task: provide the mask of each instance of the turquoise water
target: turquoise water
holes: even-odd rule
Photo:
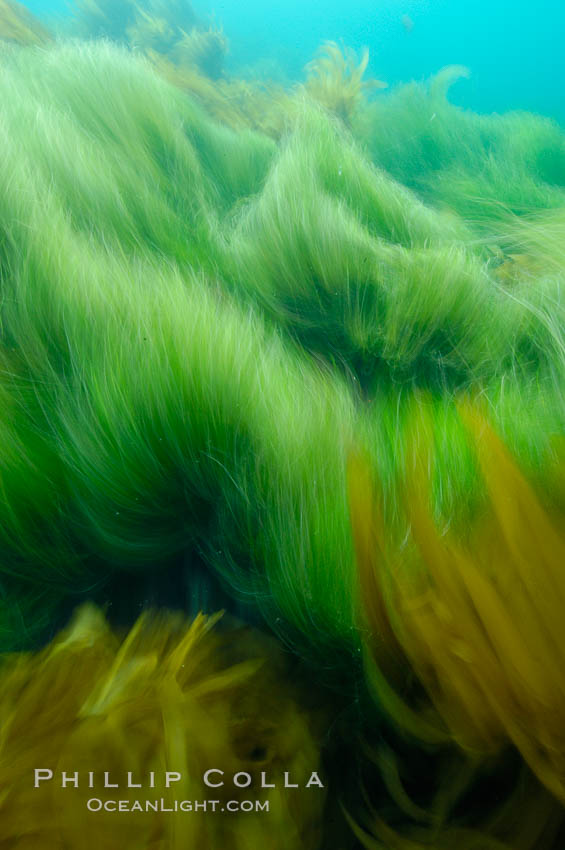
[[[231,0],[199,0],[192,5],[203,17],[213,15],[216,22],[222,24],[230,42],[229,66],[234,69],[263,60],[275,60],[292,79],[300,77],[302,69],[322,42],[329,39],[339,41],[357,49],[367,45],[371,52],[370,73],[390,83],[428,77],[446,64],[465,64],[471,71],[471,77],[452,91],[451,98],[458,104],[482,112],[525,109],[551,116],[565,124],[565,100],[563,93],[565,78],[565,4],[560,0],[543,0],[537,3],[506,0],[383,0],[374,3],[369,0],[312,2],[272,0],[266,3]],[[26,5],[37,14],[65,16],[68,6],[67,0],[30,0]],[[409,29],[405,16],[414,24]]]

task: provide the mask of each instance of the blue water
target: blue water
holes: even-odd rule
[[[300,77],[303,67],[324,40],[337,40],[357,49],[367,45],[371,52],[371,75],[391,83],[427,77],[446,64],[464,64],[471,70],[471,78],[457,84],[450,96],[454,102],[481,112],[524,109],[552,116],[565,124],[565,0],[491,0],[349,0],[270,0],[266,3],[254,0],[194,0],[193,7],[203,16],[214,15],[216,22],[222,24],[231,44],[229,63],[233,69],[262,60],[275,60],[292,79]],[[38,14],[65,14],[68,0],[29,0],[26,5]],[[405,14],[413,21],[413,28],[408,32],[402,21]]]

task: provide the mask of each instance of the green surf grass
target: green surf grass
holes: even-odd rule
[[[562,131],[555,122],[545,117],[519,112],[502,115],[478,115],[452,105],[447,99],[448,90],[458,79],[468,75],[467,69],[456,66],[445,69],[426,83],[415,82],[399,86],[390,93],[379,98],[359,112],[356,119],[355,132],[374,162],[429,203],[453,210],[468,221],[477,234],[497,237],[510,215],[526,215],[545,209],[563,207],[565,200],[565,141]]]
[[[145,61],[109,44],[65,44],[46,51],[9,51],[2,59],[0,78],[0,263],[2,307],[0,563],[8,600],[20,594],[24,613],[37,588],[50,599],[90,591],[121,570],[136,575],[165,569],[181,553],[195,551],[222,576],[231,593],[257,607],[279,635],[303,652],[327,657],[328,647],[358,648],[355,608],[356,575],[347,504],[345,465],[352,446],[364,448],[380,483],[392,534],[407,533],[398,495],[405,470],[406,435],[415,399],[427,399],[435,421],[437,460],[433,490],[436,515],[461,526],[481,507],[484,488],[453,400],[460,391],[480,396],[490,417],[522,465],[550,501],[561,498],[548,473],[563,420],[563,337],[562,266],[502,280],[493,253],[458,210],[441,210],[446,195],[421,199],[418,158],[405,143],[403,172],[373,153],[373,163],[342,125],[305,98],[280,144],[252,131],[236,133],[212,121],[183,94],[157,77]],[[33,635],[33,614],[24,615],[25,631],[9,615],[14,603],[0,602],[6,647]],[[452,138],[436,154],[447,170],[462,151]],[[386,133],[396,133],[403,112],[393,94]],[[542,202],[527,186],[530,209]]]

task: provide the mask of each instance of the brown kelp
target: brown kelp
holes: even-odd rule
[[[254,129],[277,141],[291,122],[292,117],[297,111],[296,100],[292,92],[286,91],[282,86],[268,83],[249,82],[241,79],[226,77],[216,80],[212,80],[195,66],[176,64],[155,51],[147,50],[146,55],[156,71],[169,82],[179,88],[203,107],[208,115],[222,124],[235,130]]]
[[[209,79],[219,79],[223,73],[223,63],[228,47],[228,41],[221,27],[211,24],[207,26],[199,21],[188,0],[175,0],[169,3],[162,0],[146,0],[142,4],[129,0],[120,0],[116,3],[103,0],[74,0],[73,31],[84,37],[110,39],[115,42],[128,45],[138,51],[145,53],[155,53],[182,67],[193,67]]]
[[[316,850],[323,830],[326,778],[320,764],[320,740],[325,720],[301,703],[301,687],[292,678],[287,660],[273,641],[236,624],[218,628],[219,615],[196,618],[191,624],[178,615],[142,615],[127,634],[112,632],[100,611],[89,605],[78,611],[71,625],[38,654],[5,656],[0,667],[0,716],[3,720],[0,747],[0,844],[21,849],[33,847],[139,848],[200,846],[209,850],[238,849],[266,842],[281,850]],[[93,758],[102,768],[93,784]]]
[[[218,27],[211,26],[206,30],[193,28],[190,33],[183,33],[182,37],[174,46],[172,50],[172,57],[176,65],[185,66],[194,66],[207,77],[213,80],[219,79],[223,74],[223,66],[225,55],[228,49],[227,39],[222,29]]]
[[[365,48],[359,59],[351,48],[342,48],[334,42],[327,42],[320,49],[318,54],[306,67],[307,76],[306,89],[311,96],[345,122],[350,123],[355,113],[365,101],[366,94],[372,90],[386,88],[386,83],[375,79],[363,79],[369,62],[369,51]]]
[[[73,0],[73,32],[83,37],[96,38],[104,37],[122,43],[131,41],[138,46],[151,48],[167,53],[181,36],[183,31],[190,31],[198,22],[189,0],[146,0],[142,3],[138,3],[133,0]]]
[[[364,636],[368,679],[381,710],[408,740],[428,753],[428,787],[438,789],[425,805],[410,797],[396,770],[410,783],[410,758],[394,766],[382,745],[370,752],[409,824],[399,832],[387,824],[375,801],[374,817],[363,815],[363,828],[354,827],[366,847],[446,847],[456,840],[460,847],[553,847],[557,828],[563,821],[564,784],[562,618],[565,587],[561,568],[565,557],[562,513],[546,509],[478,408],[466,401],[459,408],[488,493],[488,505],[465,530],[440,528],[432,506],[434,451],[433,420],[425,403],[413,412],[408,427],[408,460],[403,502],[410,529],[402,543],[395,541],[386,527],[381,502],[366,459],[354,452],[349,461],[350,506],[359,572],[360,627]],[[507,798],[482,804],[473,822],[460,802],[508,761],[512,750],[520,752],[527,766],[526,774],[515,772]],[[557,474],[564,476],[565,468],[555,459]],[[448,776],[452,787],[442,784]]]

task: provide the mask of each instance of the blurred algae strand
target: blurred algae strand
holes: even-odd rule
[[[43,650],[33,655],[7,655],[0,670],[0,712],[4,726],[0,751],[0,786],[3,790],[0,840],[14,846],[61,848],[70,846],[142,849],[156,847],[204,847],[208,850],[237,849],[266,842],[281,850],[314,850],[320,843],[325,790],[317,785],[315,795],[304,788],[313,771],[320,771],[320,740],[325,721],[301,706],[300,687],[293,683],[282,652],[275,642],[240,626],[217,628],[219,616],[198,616],[191,624],[178,614],[142,615],[127,634],[114,633],[94,606],[82,606],[68,628]],[[115,812],[100,811],[84,830],[88,801],[115,802],[116,796],[128,806],[120,809],[118,827]],[[229,799],[269,805],[266,810],[223,813]],[[88,785],[93,765],[103,765],[115,787],[105,788],[102,770],[95,788]],[[251,776],[251,786],[244,789],[234,787],[232,777],[237,774]],[[225,787],[207,788],[202,777],[212,767],[214,783],[221,779]],[[285,770],[301,791],[290,796],[284,789]],[[38,763],[43,766],[38,775],[45,778],[50,764],[54,781],[33,782]],[[61,774],[78,778],[78,787],[62,787]],[[174,810],[179,801],[190,801],[192,810]],[[201,805],[205,795],[216,800],[215,809]],[[261,771],[269,778],[270,789],[261,788]],[[176,777],[167,788],[166,770]]]

